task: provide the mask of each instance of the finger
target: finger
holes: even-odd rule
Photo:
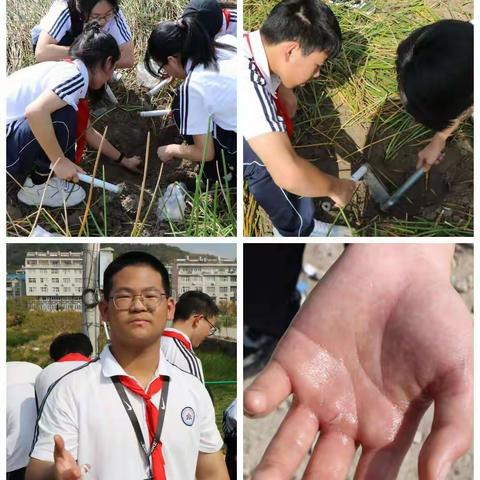
[[[472,397],[469,387],[464,392],[454,395],[443,396],[435,400],[435,412],[431,431],[421,450],[419,460],[419,479],[424,480],[444,480],[449,471],[452,464],[470,448],[472,439],[472,420],[473,416]]]
[[[356,449],[354,441],[352,438],[340,432],[332,432],[322,433],[317,442],[311,459],[308,465],[303,478],[305,480],[343,480],[347,477],[354,454]]]
[[[287,480],[291,479],[295,471],[307,453],[313,442],[318,429],[318,421],[314,414],[307,408],[294,402],[294,403],[268,447],[261,461],[253,475],[253,480]]]
[[[63,439],[60,435],[54,435],[54,459],[62,458],[64,456],[65,452],[64,440]]]
[[[416,167],[417,171],[419,168],[423,166],[425,169],[425,163],[423,157],[418,156],[420,157],[417,158]]]
[[[244,409],[246,414],[252,416],[265,415],[269,413],[281,403],[291,392],[291,384],[288,375],[281,365],[273,359],[256,378],[252,384],[244,391]]]

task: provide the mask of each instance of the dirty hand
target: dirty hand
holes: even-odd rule
[[[157,154],[159,158],[162,162],[168,162],[174,159],[175,157],[172,152],[171,150],[174,145],[164,145],[166,146],[162,146],[157,149]]]
[[[418,151],[416,167],[417,169],[423,167],[425,171],[429,171],[432,166],[437,164],[441,162],[444,158],[445,141],[442,137],[437,134],[432,139],[427,146],[419,152]]]
[[[54,452],[54,476],[55,480],[81,480],[81,470],[73,457],[65,448],[63,438],[59,435],[55,435],[54,438],[55,445]]]
[[[75,182],[75,183],[79,181],[78,177],[78,173],[85,173],[83,169],[67,158],[63,157],[57,161],[52,163],[52,167],[56,175],[60,178],[64,180],[71,181]]]
[[[428,407],[434,401],[435,409],[432,428],[419,454],[419,480],[444,480],[453,462],[466,452],[471,445],[473,405],[472,352],[472,319],[462,300],[449,281],[452,247],[443,245],[350,245],[312,292],[279,344],[269,364],[243,395],[246,414],[257,416],[271,413],[290,393],[294,395],[290,410],[269,446],[254,474],[253,479],[290,479],[311,446],[318,430],[320,434],[303,479],[328,480],[346,479],[357,446],[362,446],[362,454],[356,470],[355,480],[394,480],[412,442],[420,421]]]
[[[355,191],[357,184],[355,181],[348,179],[339,179],[335,178],[333,181],[333,188],[330,196],[337,206],[344,207],[349,203]]]
[[[121,160],[120,165],[134,173],[141,173],[144,171],[143,170],[139,168],[143,165],[143,162],[140,156],[133,156],[131,157],[125,157]]]

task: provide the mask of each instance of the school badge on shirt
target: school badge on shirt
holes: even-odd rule
[[[181,417],[184,424],[188,426],[192,426],[194,422],[195,418],[195,414],[194,410],[190,407],[185,407],[181,412]]]

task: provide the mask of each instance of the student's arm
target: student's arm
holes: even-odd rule
[[[213,453],[207,453],[199,452],[196,470],[196,480],[228,480],[229,478],[228,472],[226,467],[224,454],[220,451]]]
[[[203,161],[204,155],[205,143],[207,140],[207,149],[205,159],[205,161],[212,161],[215,156],[215,151],[212,136],[204,134],[202,135],[193,135],[194,145],[172,144],[159,147],[157,151],[157,155],[162,162],[167,162],[175,158],[179,158],[199,162]]]
[[[355,182],[343,179],[338,179],[321,171],[318,168],[296,154],[286,133],[282,132],[272,132],[263,134],[248,140],[249,144],[257,156],[262,160],[275,183],[280,187],[287,191],[300,196],[311,197],[330,197],[338,206],[345,206],[350,200],[355,189]]]
[[[121,45],[120,46],[120,50],[121,56],[119,60],[116,64],[116,68],[130,68],[134,66],[135,62],[133,41],[130,41]]]
[[[57,44],[57,40],[44,31],[42,31],[39,37],[37,45],[35,51],[35,56],[37,63],[48,61],[54,61],[63,59],[67,57],[69,52],[69,47],[65,46],[61,46]]]
[[[102,138],[102,134],[92,127],[91,128],[90,123],[86,133],[86,142],[92,149],[98,150],[100,146]],[[117,149],[105,138],[103,142],[101,153],[116,163],[121,154],[121,152]],[[139,167],[143,160],[137,156],[131,157],[124,157],[119,164],[135,173],[140,173]]]
[[[35,137],[53,165],[55,174],[62,179],[69,180],[78,181],[77,173],[84,170],[66,158],[57,140],[51,118],[51,114],[67,105],[67,103],[62,100],[52,91],[48,90],[41,94],[38,98],[28,105],[25,112],[25,116],[32,131]]]
[[[417,156],[417,169],[423,166],[424,170],[427,171],[434,165],[439,163],[444,158],[443,151],[445,148],[446,142],[448,139],[456,130],[465,119],[473,113],[473,106],[461,114],[458,118],[453,121],[451,125],[442,131],[436,133],[425,148],[420,151]]]
[[[80,468],[73,457],[65,448],[63,439],[59,434],[54,437],[55,446],[54,453],[54,463],[31,458],[26,473],[25,480],[81,480],[81,472]]]

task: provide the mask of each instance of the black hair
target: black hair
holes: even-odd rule
[[[166,64],[169,56],[179,55],[184,68],[189,59],[192,63],[192,68],[200,64],[207,68],[212,65],[217,69],[217,59],[215,48],[219,46],[209,34],[207,30],[204,26],[197,18],[194,13],[184,15],[180,20],[161,22],[155,26],[149,38],[144,61],[147,71],[152,75],[156,77],[161,77],[158,71],[152,64],[153,61],[160,65]]]
[[[82,333],[62,333],[55,338],[50,345],[49,352],[50,357],[55,361],[57,361],[64,356],[71,353],[79,353],[89,357],[92,355],[93,349],[91,342],[88,336]]]
[[[211,38],[214,38],[218,33],[222,27],[223,23],[223,14],[221,6],[217,0],[191,0],[185,8],[181,16],[194,15],[198,20],[206,29]]]
[[[104,297],[107,301],[109,299],[114,276],[123,269],[130,266],[141,266],[141,265],[150,267],[161,275],[163,286],[168,297],[171,297],[171,289],[168,271],[163,264],[154,256],[144,252],[132,251],[121,255],[108,265],[104,273],[103,292]]]
[[[284,0],[275,6],[260,28],[260,33],[267,43],[275,45],[287,41],[297,41],[304,55],[308,55],[316,51],[325,52],[331,58],[337,56],[341,49],[342,39],[340,27],[337,19],[329,7],[320,0]]]
[[[215,317],[219,315],[219,308],[210,296],[200,291],[188,291],[181,295],[176,303],[174,317],[174,321],[180,320],[187,320],[192,314],[199,314],[203,315],[207,318]]]
[[[473,105],[473,25],[468,22],[456,20],[442,20],[413,31],[398,47],[396,64],[398,83],[401,100],[408,112],[420,123],[436,131],[442,131],[464,112]]]
[[[67,4],[71,14],[73,12],[78,12],[78,13],[83,21],[88,20],[92,10],[101,0],[68,0]],[[117,14],[119,7],[119,0],[106,0],[112,7]]]
[[[120,58],[121,54],[117,42],[111,34],[104,32],[98,22],[93,21],[86,24],[82,33],[74,41],[69,50],[70,57],[81,60],[89,70],[99,66],[104,67],[108,59],[112,58],[113,62],[117,62]]]

